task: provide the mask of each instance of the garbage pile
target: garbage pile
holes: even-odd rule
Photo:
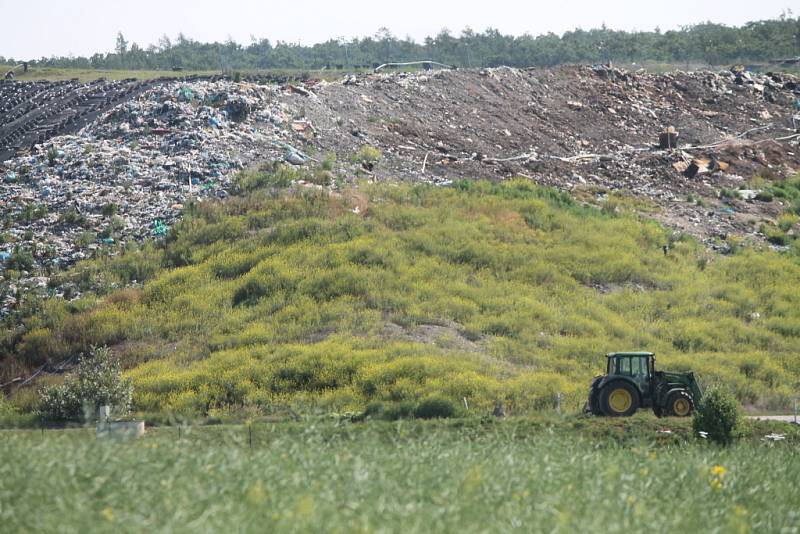
[[[758,227],[752,220],[774,217],[780,207],[744,199],[720,199],[720,189],[750,189],[753,177],[765,175],[778,179],[794,175],[800,167],[800,149],[792,119],[800,92],[800,80],[787,74],[757,74],[738,69],[721,72],[673,72],[665,74],[630,72],[605,65],[527,69],[498,68],[478,70],[352,75],[339,82],[313,88],[317,98],[308,100],[307,115],[321,132],[337,132],[317,138],[321,150],[353,155],[363,144],[378,148],[384,156],[375,171],[375,179],[390,178],[446,184],[455,179],[489,177],[497,180],[521,175],[540,183],[568,190],[597,204],[613,191],[624,191],[649,200],[660,209],[652,216],[709,244],[729,234],[755,234]],[[668,131],[676,146],[661,147],[661,135]]]
[[[284,156],[276,141],[290,147],[296,132],[291,128],[292,111],[273,98],[279,87],[218,81],[164,82],[113,108],[76,135],[56,137],[33,148],[29,154],[0,163],[0,209],[4,215],[0,239],[0,316],[16,306],[18,290],[47,287],[51,272],[98,253],[114,253],[129,242],[164,236],[190,198],[199,202],[227,197],[235,174],[254,162]],[[61,295],[66,288],[50,288],[54,294]]]
[[[613,192],[622,192],[644,200],[653,208],[646,214],[679,231],[689,233],[714,248],[730,234],[759,239],[759,222],[776,219],[783,209],[777,201],[761,202],[757,182],[794,176],[800,168],[797,122],[800,80],[785,74],[755,74],[736,68],[723,72],[679,72],[651,74],[598,65],[532,69],[499,68],[478,70],[350,75],[334,82],[248,79],[242,84],[219,78],[110,84],[24,86],[15,82],[0,89],[10,100],[0,107],[0,151],[14,139],[16,156],[0,163],[0,207],[5,215],[0,236],[0,317],[14,307],[25,288],[45,288],[59,296],[67,288],[51,287],[50,272],[99,253],[114,253],[128,243],[167,234],[189,199],[204,201],[227,197],[236,172],[257,162],[280,161],[321,174],[326,183],[348,183],[358,179],[411,181],[443,185],[457,179],[526,177],[535,182],[568,190],[587,203],[607,206]],[[52,113],[39,116],[36,106],[39,97]],[[105,96],[87,109],[91,90]],[[19,154],[38,131],[29,152]],[[63,112],[67,118],[50,125]]]

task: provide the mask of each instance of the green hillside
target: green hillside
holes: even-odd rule
[[[564,393],[571,408],[582,402],[591,377],[601,372],[606,351],[647,349],[657,353],[660,367],[696,370],[704,382],[725,381],[744,403],[764,408],[787,406],[800,376],[800,359],[796,354],[800,325],[800,267],[794,254],[741,248],[726,257],[708,252],[703,246],[624,210],[585,207],[568,195],[520,180],[503,183],[465,182],[444,188],[383,184],[330,193],[312,187],[290,186],[290,171],[243,174],[240,193],[222,202],[186,205],[184,218],[164,241],[80,264],[61,277],[95,293],[75,301],[49,300],[3,338],[5,375],[107,344],[121,358],[135,384],[135,410],[210,415],[229,412],[268,413],[286,409],[336,411],[358,410],[373,401],[398,402],[437,394],[468,401],[471,411],[487,411],[499,399],[515,414],[553,406],[555,393]],[[32,409],[35,396],[30,388],[21,390],[10,399],[24,409]]]

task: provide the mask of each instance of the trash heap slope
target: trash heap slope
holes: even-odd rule
[[[96,254],[113,254],[147,238],[163,236],[187,203],[227,197],[234,175],[252,163],[268,157],[263,151],[282,152],[271,145],[285,134],[268,119],[281,111],[281,105],[271,100],[276,87],[217,80],[160,82],[140,94],[129,93],[129,99],[105,112],[75,135],[59,135],[34,146],[27,152],[0,163],[0,204],[5,218],[0,243],[0,316],[16,305],[18,289],[49,286],[51,273]],[[55,295],[63,295],[68,288],[55,287]],[[7,277],[9,270],[19,271],[21,276]],[[77,296],[76,292],[67,290],[68,296]]]
[[[732,209],[707,209],[685,203],[689,191],[716,200],[721,188],[747,188],[752,177],[763,174],[779,178],[794,175],[800,166],[797,140],[768,141],[792,135],[792,117],[800,89],[796,78],[786,75],[754,75],[747,72],[680,72],[658,75],[625,72],[617,69],[573,66],[530,70],[502,68],[477,71],[442,71],[424,74],[399,74],[358,76],[317,89],[318,100],[309,103],[307,110],[316,127],[328,133],[317,138],[323,149],[347,154],[366,142],[381,149],[385,159],[379,174],[401,179],[446,182],[455,178],[528,176],[538,182],[570,190],[623,189],[653,201],[664,213],[656,214],[663,222],[708,241],[732,233],[753,233],[751,219],[775,214],[774,207],[735,202]],[[678,130],[678,147],[724,144],[704,149],[658,150],[659,133],[670,126]],[[683,173],[695,159],[721,161],[726,171],[704,168],[691,178]]]
[[[147,82],[123,82],[2,84],[4,102],[0,114],[0,150],[15,153],[0,165],[0,206],[6,214],[0,244],[0,316],[18,304],[17,292],[33,287],[50,288],[55,295],[77,296],[77,291],[52,284],[50,273],[100,253],[114,254],[151,236],[161,237],[188,205],[229,195],[238,171],[268,161],[284,161],[325,175],[318,181],[334,190],[362,178],[441,184],[458,179],[526,177],[539,184],[556,186],[593,205],[606,205],[610,193],[623,192],[643,201],[647,214],[677,231],[691,234],[710,246],[723,249],[730,234],[763,241],[761,222],[775,221],[785,208],[778,202],[759,202],[755,183],[792,177],[800,166],[800,148],[791,123],[800,90],[797,79],[787,75],[756,75],[741,71],[652,74],[627,72],[607,67],[568,66],[551,69],[498,69],[354,75],[335,81],[250,80],[242,84],[222,79],[166,80]],[[677,131],[676,148],[659,148],[659,134],[670,127]],[[358,156],[371,146],[374,162]],[[21,276],[8,277],[8,270],[21,271]]]

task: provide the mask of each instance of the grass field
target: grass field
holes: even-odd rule
[[[156,428],[137,442],[112,442],[96,439],[92,431],[0,431],[0,518],[5,532],[626,532],[649,530],[699,532],[797,532],[800,526],[796,487],[800,474],[797,431],[787,441],[768,445],[757,438],[768,430],[764,426],[740,443],[725,450],[683,435],[684,426],[677,422],[677,437],[658,435],[650,418],[625,421],[538,420],[372,423],[313,422],[253,426],[252,439],[246,427],[182,428]]]
[[[626,211],[624,201],[609,198],[607,209],[584,207],[567,194],[540,188],[523,179],[498,185],[468,181],[449,188],[367,185],[331,195],[288,185],[294,174],[249,173],[240,178],[241,194],[221,203],[190,204],[164,244],[115,249],[56,277],[89,292],[78,301],[48,300],[31,308],[21,327],[7,327],[2,340],[6,375],[101,345],[109,345],[123,362],[135,384],[134,403],[137,411],[213,415],[237,410],[245,415],[284,410],[337,412],[362,410],[368,403],[416,401],[430,395],[445,395],[459,404],[467,397],[472,413],[488,413],[497,399],[515,414],[553,408],[557,392],[572,409],[583,402],[589,379],[603,370],[605,351],[655,350],[660,368],[694,369],[705,383],[725,382],[743,402],[766,410],[790,407],[800,375],[796,349],[800,332],[800,272],[796,252],[783,253],[739,247],[729,256],[712,255],[699,244]],[[25,412],[36,407],[33,389],[18,391],[10,401]],[[669,256],[660,249],[670,242]]]
[[[35,66],[30,68],[28,73],[22,73],[22,68],[15,71],[16,80],[29,81],[48,80],[52,81],[67,80],[76,78],[83,82],[104,78],[111,80],[136,79],[155,79],[163,77],[221,74],[219,70],[194,71],[190,70],[176,72],[165,70],[112,70],[90,69],[73,69]],[[677,70],[695,71],[699,70],[720,71],[729,69],[731,65],[714,66],[696,63],[686,64],[676,64],[653,62],[631,64],[626,63],[618,66],[628,70],[635,71],[641,69],[654,74],[660,74]],[[242,70],[240,74],[264,74],[319,78],[323,79],[332,80],[342,77],[345,73],[358,72],[371,72],[363,69],[349,69],[345,71],[329,70],[273,69],[269,71],[249,70]],[[765,72],[769,71],[790,73],[795,75],[800,74],[800,67],[782,67],[766,64],[755,67],[757,71]],[[13,66],[0,64],[0,76]],[[414,72],[414,68],[404,68],[403,71]]]
[[[104,78],[111,80],[140,79],[145,80],[169,77],[207,76],[223,74],[221,70],[185,70],[181,71],[161,70],[113,70],[91,69],[73,69],[35,66],[30,68],[27,73],[23,73],[21,68],[15,71],[15,79],[19,81],[38,81],[43,80],[56,81],[76,79],[86,82]],[[325,79],[335,79],[341,77],[347,72],[359,72],[358,70],[342,71],[327,71],[291,69],[273,69],[268,71],[256,70],[248,70],[238,71],[242,76],[255,75],[285,76],[303,78],[309,77]],[[0,76],[4,75],[12,66],[0,66]]]

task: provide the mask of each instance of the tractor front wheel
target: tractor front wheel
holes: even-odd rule
[[[639,406],[639,398],[638,393],[632,385],[626,382],[619,381],[606,385],[603,389],[600,396],[602,411],[608,416],[629,416],[634,414]]]
[[[667,402],[666,411],[668,415],[676,417],[685,417],[690,416],[694,408],[693,400],[688,391],[682,390],[673,393],[668,397]]]

